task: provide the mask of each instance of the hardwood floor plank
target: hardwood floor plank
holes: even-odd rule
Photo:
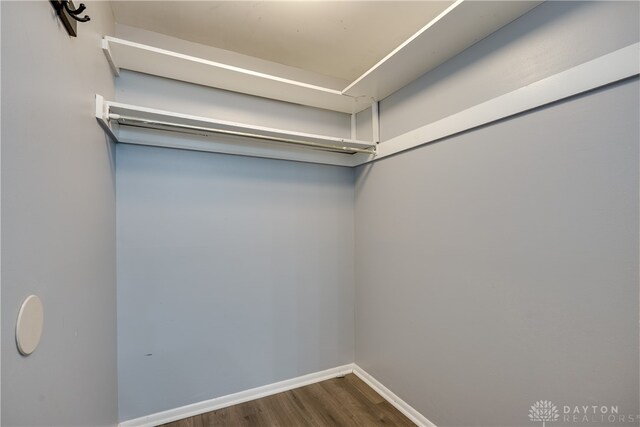
[[[277,399],[281,400],[284,408],[289,410],[279,413],[281,419],[283,419],[283,425],[288,426],[298,424],[307,427],[314,427],[312,420],[308,418],[302,409],[297,397],[291,390],[274,396]]]
[[[223,408],[215,411],[203,414],[202,415],[204,422],[204,427],[222,427],[232,425],[231,417],[233,412],[228,410],[230,408]]]
[[[207,413],[167,424],[162,427],[313,427],[358,427],[393,426],[408,427],[414,425],[410,420],[355,375],[349,374],[342,378],[335,378]]]
[[[279,427],[294,425],[300,416],[295,407],[286,393],[279,393],[279,394],[256,400],[256,404],[260,407],[262,416],[264,421],[264,425]]]
[[[365,405],[366,409],[373,416],[374,414],[377,418],[377,423],[381,425],[414,426],[411,421],[365,383],[356,376],[352,374],[345,377],[340,385],[345,388],[349,395],[358,400],[361,404]]]
[[[384,402],[377,404],[381,407],[385,408],[384,412],[384,416],[385,424],[390,425],[408,427],[415,427],[415,424],[408,418],[394,407],[390,402],[384,401]]]
[[[202,417],[201,415],[198,415],[191,417],[180,420],[167,424],[166,423],[167,426],[176,427],[204,427]]]
[[[345,379],[337,379],[334,381],[327,381],[319,384],[324,387],[343,404],[345,411],[350,411],[354,419],[354,425],[362,426],[379,425],[387,425],[386,408],[378,406],[377,404],[373,403],[362,393]]]
[[[385,399],[381,396],[374,390],[370,387],[362,380],[354,374],[344,376],[346,381],[357,389],[364,395],[374,404],[385,402]]]
[[[309,412],[314,414],[317,421],[315,425],[322,426],[349,426],[354,424],[348,412],[344,410],[344,405],[328,392],[325,388],[320,385],[322,383],[317,383],[297,389],[292,390],[295,395],[299,396],[301,401],[305,404]]]

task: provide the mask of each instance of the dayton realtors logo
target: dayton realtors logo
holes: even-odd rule
[[[547,422],[561,421],[563,423],[578,423],[584,425],[591,423],[605,424],[610,423],[629,424],[633,423],[637,424],[640,419],[640,415],[632,414],[620,414],[618,405],[600,405],[574,406],[562,405],[562,418],[560,421],[560,411],[558,407],[550,401],[546,400],[540,400],[530,407],[529,414],[530,421],[535,422],[542,422],[542,426],[545,427]]]
[[[554,405],[551,401],[541,400],[532,405],[529,411],[529,417],[530,421],[538,422],[542,422],[542,426],[546,427],[546,422],[556,421],[559,417],[559,413],[556,405]]]

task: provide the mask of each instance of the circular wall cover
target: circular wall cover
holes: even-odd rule
[[[22,355],[30,355],[35,350],[39,343],[43,328],[43,307],[41,299],[35,295],[30,295],[24,301],[20,309],[17,320],[16,331],[16,340],[18,349]]]

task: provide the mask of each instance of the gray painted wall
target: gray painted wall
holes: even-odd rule
[[[237,122],[323,135],[350,138],[350,115],[342,113],[262,98],[148,75],[124,70],[116,81],[117,101],[131,104]]]
[[[2,426],[114,426],[117,421],[116,326],[115,181],[113,148],[94,119],[94,93],[113,97],[113,80],[107,63],[99,47],[100,36],[113,32],[113,19],[108,2],[86,2],[91,22],[79,25],[79,38],[70,38],[62,27],[48,2],[2,2],[2,10],[2,166]],[[39,294],[44,302],[45,322],[42,340],[36,352],[28,357],[20,356],[16,350],[14,330],[17,313],[23,299],[31,293]]]
[[[370,107],[356,114],[356,138],[360,140],[368,141],[372,141],[373,137],[372,118],[372,114],[371,107]]]
[[[118,335],[120,419],[125,420],[353,362],[354,204],[353,169],[167,149],[121,145],[117,147],[118,235]]]
[[[632,80],[426,146],[356,170],[356,362],[439,426],[527,426],[529,405],[546,398],[559,405],[619,405],[620,414],[638,416],[638,343],[638,141],[638,80]],[[638,3],[555,2],[544,4],[381,102],[381,131],[384,140],[639,40]],[[580,420],[565,425],[602,425]]]
[[[639,178],[638,79],[633,80],[501,122],[357,169],[356,189],[356,363],[439,426],[528,426],[528,407],[542,398],[560,405],[618,405],[621,415],[639,415],[638,364]],[[553,425],[600,425],[604,423],[557,423]]]

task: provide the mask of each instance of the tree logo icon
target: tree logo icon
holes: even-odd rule
[[[557,407],[551,401],[541,400],[532,405],[529,411],[529,417],[530,421],[537,422],[543,422],[542,426],[545,427],[546,422],[550,422],[555,421],[559,418],[559,413]]]

